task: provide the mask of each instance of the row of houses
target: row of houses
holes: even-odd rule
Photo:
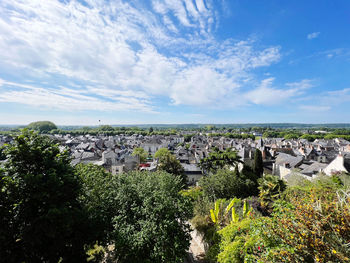
[[[52,139],[60,143],[62,150],[68,149],[72,157],[72,166],[81,163],[90,163],[102,166],[107,170],[113,173],[119,173],[136,169],[153,171],[157,170],[157,160],[150,159],[145,163],[140,163],[139,157],[131,155],[135,147],[142,147],[151,157],[156,151],[162,148],[167,148],[173,152],[182,165],[188,177],[189,183],[196,183],[203,174],[198,165],[200,160],[208,156],[211,151],[216,148],[220,150],[231,148],[235,149],[245,164],[251,165],[253,161],[255,150],[259,149],[262,153],[265,173],[270,173],[286,180],[293,174],[297,174],[309,179],[316,177],[321,173],[329,175],[339,172],[350,172],[350,142],[343,139],[317,140],[310,142],[304,139],[287,140],[282,138],[266,138],[257,140],[247,139],[232,139],[224,137],[211,137],[201,133],[191,137],[191,141],[186,142],[183,136],[176,135],[170,136],[162,136],[158,135],[146,136],[135,134],[130,136],[126,135],[108,136],[101,135],[97,136],[87,135],[76,136],[66,135],[51,135]],[[11,136],[0,136],[0,145],[11,142]]]

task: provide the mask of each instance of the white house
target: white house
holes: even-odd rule
[[[346,159],[343,154],[339,154],[324,170],[325,174],[330,176],[331,175],[334,173],[340,172],[344,172],[349,173],[350,171],[350,159]]]

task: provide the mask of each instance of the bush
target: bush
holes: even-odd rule
[[[249,177],[246,173],[237,173],[237,171],[231,171],[227,169],[220,169],[217,173],[204,177],[202,177],[199,183],[203,190],[203,195],[207,197],[213,201],[219,198],[224,198],[229,199],[235,197],[242,198],[250,196],[256,194],[257,190],[257,184],[254,179],[254,173],[248,173]]]

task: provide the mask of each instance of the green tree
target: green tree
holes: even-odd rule
[[[253,168],[254,172],[259,179],[263,174],[263,163],[262,154],[260,150],[258,149],[255,150],[254,159],[254,163]]]
[[[13,144],[5,146],[4,150],[7,160],[4,166],[5,170],[0,175],[1,189],[0,212],[5,223],[0,224],[0,231],[2,240],[0,248],[0,258],[5,262],[73,262],[85,262],[84,246],[92,241],[93,230],[89,227],[87,214],[78,200],[80,189],[79,181],[70,165],[70,158],[68,152],[60,152],[59,148],[48,138],[31,131],[23,130],[21,134],[15,138]],[[6,233],[5,238],[2,233]]]
[[[46,133],[52,130],[57,129],[57,126],[53,123],[49,121],[37,121],[39,122],[34,122],[30,123],[27,127],[28,129],[37,131],[41,133]]]
[[[199,183],[202,188],[204,196],[208,198],[212,201],[222,198],[229,199],[234,197],[243,198],[253,195],[257,192],[257,186],[254,180],[254,176],[249,173],[236,173],[236,171],[232,171],[227,169],[220,169],[214,174],[210,174],[209,176],[205,176],[200,179]]]
[[[154,158],[159,159],[161,159],[170,154],[171,154],[170,151],[166,148],[161,148],[154,154]]]
[[[146,162],[148,154],[147,153],[143,148],[139,147],[135,148],[134,149],[132,155],[135,156],[139,156],[140,160],[141,164],[142,163]]]
[[[220,151],[219,149],[215,148],[213,152],[210,153],[208,157],[204,158],[200,161],[200,165],[203,170],[209,172],[215,173],[216,171],[225,167],[231,166],[235,166],[242,162],[236,151],[231,148],[227,149],[224,151]]]
[[[100,131],[114,131],[114,128],[112,126],[108,125],[102,125],[97,129]]]
[[[80,165],[76,168],[83,181],[84,194],[84,200],[89,210],[95,211],[94,218],[104,230],[105,236],[105,243],[114,244],[114,255],[116,262],[147,263],[156,262],[182,262],[188,248],[190,237],[189,233],[190,229],[186,222],[192,215],[192,208],[191,201],[180,194],[182,184],[179,178],[164,172],[136,172],[114,175],[106,174],[101,167]]]
[[[176,176],[179,176],[184,184],[186,184],[187,180],[187,178],[185,174],[184,173],[184,169],[181,164],[179,160],[177,160],[175,155],[171,154],[169,150],[165,148],[160,148],[155,154],[155,158],[159,159],[158,160],[158,169],[162,171],[166,171],[166,172]]]

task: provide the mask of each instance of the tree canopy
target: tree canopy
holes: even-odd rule
[[[188,181],[187,180],[185,173],[184,175],[184,169],[181,164],[177,159],[175,155],[171,154],[169,150],[165,148],[161,148],[156,152],[154,156],[158,159],[158,169],[169,173],[176,176],[179,176],[184,184]]]
[[[189,227],[185,222],[190,218],[192,211],[190,201],[179,194],[182,184],[180,179],[165,172],[159,171],[154,173],[142,172],[135,172],[113,176],[104,172],[103,168],[90,165],[79,165],[76,170],[83,182],[84,194],[83,199],[89,210],[95,211],[94,216],[96,222],[105,229],[106,237],[105,241],[114,245],[114,259],[118,262],[182,262],[189,245]]]
[[[4,166],[4,170],[0,175],[0,212],[3,221],[0,225],[0,237],[1,241],[0,252],[0,258],[6,262],[56,262],[60,261],[65,262],[69,261],[84,262],[85,258],[84,246],[92,240],[87,215],[78,200],[80,189],[79,181],[70,165],[70,158],[68,152],[60,152],[59,148],[51,140],[32,131],[24,130],[20,136],[16,137],[13,144],[5,146],[4,150],[7,160]]]
[[[138,148],[134,148],[132,155],[135,156],[139,156],[140,160],[141,163],[145,162],[147,158],[148,155],[146,151],[142,148],[140,147],[136,147]]]
[[[242,162],[236,151],[231,149],[231,148],[227,149],[224,151],[220,151],[219,149],[215,148],[213,152],[210,153],[208,157],[201,159],[200,164],[201,168],[206,171],[215,173],[216,171],[225,167],[226,166],[235,166]]]
[[[205,176],[200,179],[199,183],[203,191],[203,195],[207,197],[213,201],[220,198],[227,198],[227,199],[235,197],[244,198],[253,195],[257,192],[257,182],[254,173],[245,169],[240,173],[237,170],[233,171],[226,169],[219,169],[216,173]]]
[[[36,121],[38,122],[33,122],[28,125],[27,127],[28,129],[37,131],[41,133],[46,133],[51,131],[57,129],[57,126],[53,123],[49,121]]]
[[[253,169],[257,177],[261,177],[263,174],[264,169],[263,167],[263,163],[262,154],[260,150],[258,149],[256,149],[254,155],[254,164]]]

